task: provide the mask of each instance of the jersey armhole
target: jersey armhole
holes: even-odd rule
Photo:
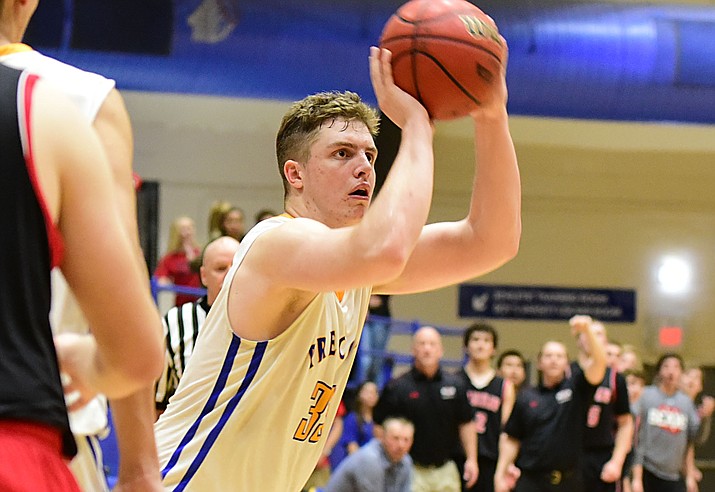
[[[61,234],[51,217],[47,204],[41,189],[34,162],[32,123],[32,109],[36,84],[39,79],[37,75],[23,71],[20,78],[18,93],[18,116],[22,146],[28,174],[44,219],[50,255],[50,262],[51,268],[58,266],[62,261],[64,246]]]

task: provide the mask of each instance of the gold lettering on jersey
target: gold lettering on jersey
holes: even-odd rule
[[[313,344],[311,344],[308,350],[309,368],[313,368],[317,364],[329,357],[336,356],[343,361],[349,355],[355,345],[354,340],[345,351],[347,341],[345,336],[339,337],[334,329],[327,337],[318,337]]]
[[[313,443],[318,442],[323,434],[324,422],[320,422],[335,392],[337,386],[328,384],[322,381],[318,381],[311,394],[310,399],[314,402],[308,410],[308,414],[307,418],[301,419],[295,432],[293,438],[299,441],[307,441]]]
[[[459,17],[466,29],[473,38],[484,38],[491,39],[502,47],[502,40],[496,27],[475,16],[467,15],[460,15]]]

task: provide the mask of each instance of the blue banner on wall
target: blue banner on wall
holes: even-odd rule
[[[459,292],[459,317],[499,318],[507,319],[542,320],[567,320],[577,314],[586,314],[605,322],[634,322],[636,318],[636,292],[632,289],[595,289],[525,286],[487,285],[480,284],[461,284]]]

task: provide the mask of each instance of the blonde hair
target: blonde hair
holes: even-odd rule
[[[167,248],[167,252],[170,253],[181,251],[183,248],[181,236],[179,228],[181,222],[187,220],[191,222],[194,226],[194,220],[187,216],[180,216],[175,218],[170,227],[169,234],[168,244]]]
[[[213,203],[209,211],[208,232],[209,242],[223,235],[222,230],[222,225],[225,215],[231,210],[232,206],[229,201],[221,200]]]
[[[365,124],[373,137],[377,135],[379,128],[379,115],[377,111],[361,101],[360,97],[356,93],[331,91],[314,94],[294,103],[283,117],[276,139],[276,153],[279,171],[282,178],[284,189],[284,196],[288,195],[290,187],[283,171],[283,167],[286,161],[293,160],[305,162],[310,156],[310,147],[324,123],[334,124],[338,120],[344,120],[346,128],[350,121],[359,121]]]

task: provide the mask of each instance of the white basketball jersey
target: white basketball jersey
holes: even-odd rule
[[[261,342],[243,340],[234,334],[228,320],[227,299],[230,283],[256,238],[265,231],[285,223],[290,218],[276,217],[259,223],[243,240],[221,290],[209,313],[177,391],[155,427],[165,489],[173,491],[217,491],[221,490],[295,492],[301,490],[317,463],[346,385],[367,312],[371,287],[346,291],[342,296],[333,292],[319,294],[288,329],[274,339]]]
[[[7,66],[21,70],[27,70],[49,81],[72,100],[89,122],[93,122],[102,104],[115,85],[114,80],[108,79],[98,74],[87,72],[44,55],[23,44],[15,43],[0,47],[0,62]]]
[[[10,67],[31,72],[50,82],[72,100],[91,125],[101,106],[116,83],[100,75],[82,70],[44,55],[23,44],[15,43],[0,47],[0,63]],[[89,333],[88,324],[76,300],[59,269],[55,268],[51,271],[52,291],[52,301],[50,317],[51,325],[54,333]],[[69,413],[70,423],[73,433],[83,435],[94,435],[103,433],[107,426],[107,416],[106,399],[100,395],[82,409]]]

